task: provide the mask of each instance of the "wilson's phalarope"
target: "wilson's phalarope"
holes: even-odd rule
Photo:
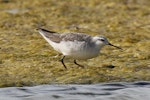
[[[101,36],[95,36],[93,37],[89,35],[82,33],[74,33],[72,32],[68,33],[60,34],[56,32],[50,31],[47,30],[42,28],[39,28],[37,29],[39,32],[48,43],[57,51],[63,54],[63,58],[62,56],[61,61],[64,67],[67,68],[64,62],[64,58],[67,56],[73,58],[75,64],[81,67],[85,67],[76,62],[77,59],[90,59],[95,57],[98,56],[99,53],[101,48],[106,45],[109,45],[115,47],[119,49],[121,49],[120,47],[113,45],[110,43],[108,41],[105,37]]]

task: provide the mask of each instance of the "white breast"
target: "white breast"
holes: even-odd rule
[[[83,42],[77,41],[63,41],[59,43],[55,43],[50,41],[49,42],[53,48],[57,51],[62,53],[63,55],[71,57],[75,59],[89,59],[97,56],[99,52],[99,49],[93,47],[89,47],[83,40]]]

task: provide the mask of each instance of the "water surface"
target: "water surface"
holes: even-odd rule
[[[17,87],[1,88],[0,91],[0,100],[150,100],[150,82],[136,82],[132,83],[107,83],[88,85],[77,85],[73,84],[65,85],[42,85],[30,87]]]

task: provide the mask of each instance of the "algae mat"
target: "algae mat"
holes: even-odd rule
[[[0,3],[0,87],[15,86],[22,86],[44,84],[55,84],[53,83],[62,84],[74,83],[79,84],[87,84],[103,82],[126,81],[142,81],[140,80],[150,81],[150,13],[150,0],[82,0],[23,0],[1,0]],[[85,65],[85,68],[80,68],[73,64],[73,60],[68,58],[65,61],[68,68],[66,71],[59,60],[61,56],[58,52],[54,51],[52,47],[42,38],[36,30],[34,30],[38,27],[42,27],[46,28],[50,30],[61,32],[79,32],[86,33],[92,35],[103,35],[107,37],[112,44],[119,46],[124,49],[121,51],[109,46],[104,47],[98,57],[85,61],[77,61],[81,64]]]

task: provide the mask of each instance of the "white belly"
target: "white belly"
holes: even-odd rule
[[[95,47],[89,47],[88,44],[87,46],[85,42],[81,42],[75,41],[74,42],[70,41],[63,41],[59,43],[50,42],[49,40],[49,42],[53,48],[57,51],[62,53],[63,55],[68,56],[75,59],[89,59],[95,57],[99,54],[99,49],[93,48]]]

